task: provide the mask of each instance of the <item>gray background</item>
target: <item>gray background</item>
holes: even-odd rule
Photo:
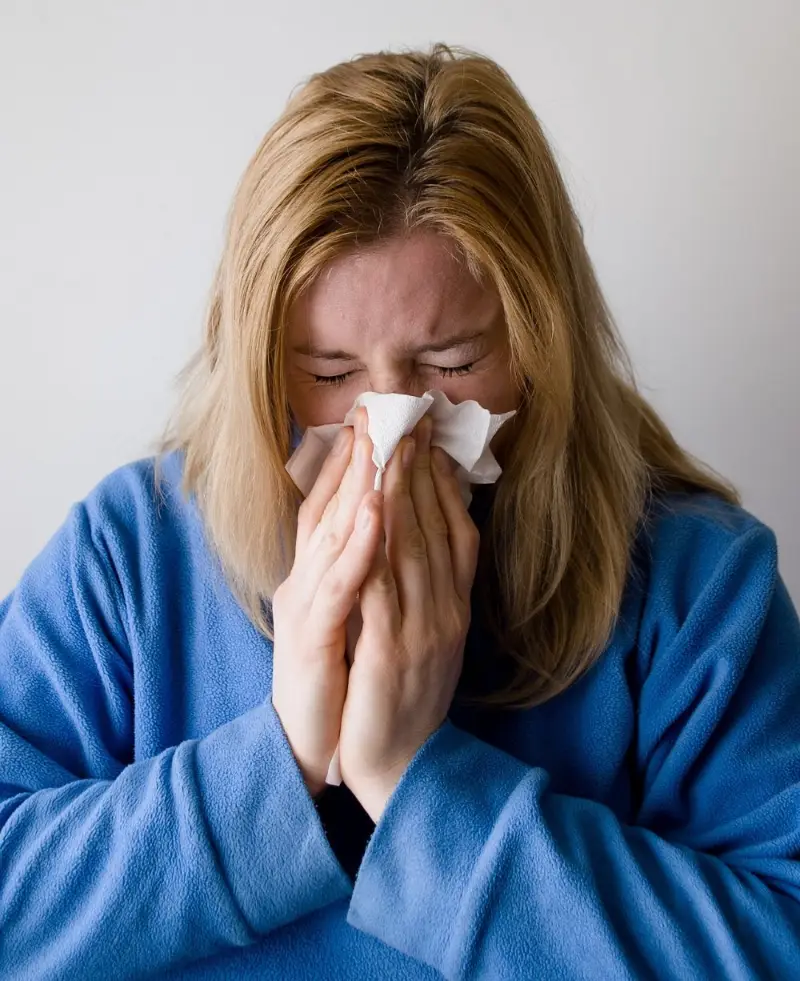
[[[150,451],[174,399],[174,377],[199,341],[203,311],[221,241],[224,216],[239,174],[292,89],[308,74],[359,52],[440,40],[479,48],[509,69],[552,136],[585,226],[588,244],[645,390],[686,446],[738,482],[749,508],[777,530],[784,574],[796,599],[800,596],[800,518],[797,372],[800,352],[797,230],[800,225],[800,4],[795,0],[604,0],[481,2],[477,0],[409,0],[395,5],[343,0],[300,3],[76,0],[67,3],[0,0],[0,594],[4,595],[63,519],[69,506],[114,467]]]

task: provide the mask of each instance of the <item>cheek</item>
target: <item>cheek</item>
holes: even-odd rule
[[[440,379],[439,386],[453,403],[473,399],[494,414],[498,414],[517,409],[521,403],[521,394],[514,385],[508,362],[503,359],[493,358],[485,367],[477,368],[471,373],[462,377]]]

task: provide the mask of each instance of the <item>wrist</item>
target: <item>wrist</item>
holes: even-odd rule
[[[395,775],[386,774],[366,781],[358,781],[355,786],[348,787],[351,791],[373,822],[377,824],[402,775],[402,773]]]
[[[313,779],[308,776],[304,777],[307,789],[312,799],[315,800],[319,799],[324,793],[328,786],[326,782]]]

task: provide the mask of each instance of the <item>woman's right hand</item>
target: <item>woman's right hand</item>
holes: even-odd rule
[[[366,409],[360,408],[354,428],[343,427],[311,491],[300,507],[294,562],[290,574],[273,596],[274,647],[272,701],[312,797],[323,790],[328,767],[338,742],[349,670],[345,655],[346,622],[371,565],[379,542],[382,522],[382,493],[373,491],[375,467],[372,461],[372,444],[366,432]]]

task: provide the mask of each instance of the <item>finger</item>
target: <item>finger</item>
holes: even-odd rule
[[[431,472],[430,442],[433,420],[427,415],[421,419],[416,428],[416,448],[411,476],[411,496],[417,522],[425,538],[434,605],[438,605],[452,595],[454,587],[449,541],[449,529],[441,508]]]
[[[311,531],[308,540],[308,549],[313,552],[318,548],[323,541],[332,535],[338,538],[342,547],[352,531],[356,512],[366,493],[373,489],[376,469],[372,461],[373,444],[366,432],[365,412],[361,408],[356,416],[352,458],[339,487],[328,502],[316,528]]]
[[[343,624],[353,607],[373,563],[382,534],[382,502],[380,492],[370,492],[364,498],[358,510],[354,529],[338,558],[328,568],[322,578],[318,588],[314,589],[309,620],[326,629],[334,628]]]
[[[336,521],[347,527],[351,525],[355,512],[366,493],[373,488],[376,469],[372,461],[373,444],[367,434],[366,411],[362,406],[356,412],[353,424],[354,437],[352,457],[335,497],[337,498],[336,504],[349,500],[349,506],[336,511]]]
[[[404,617],[412,610],[426,611],[431,605],[432,591],[426,541],[417,520],[411,496],[411,480],[415,442],[412,437],[403,437],[387,468],[384,481],[384,517],[387,539],[387,556],[397,587],[401,611]]]
[[[337,510],[343,492],[357,496],[353,507],[357,507],[364,494],[374,483],[375,467],[369,462],[366,466],[367,476],[359,481],[354,465],[359,437],[366,435],[366,410],[361,408],[357,411],[354,426],[344,426],[338,434],[311,491],[299,508],[298,519],[297,552],[303,551],[322,519],[331,517]],[[347,525],[355,512],[351,509],[350,514],[345,516],[343,524]],[[370,441],[368,455],[371,459],[372,445]]]
[[[368,431],[368,415],[365,407],[362,406],[356,409],[355,416],[354,425],[357,435],[366,435]]]
[[[310,535],[304,553],[296,555],[294,566],[310,593],[317,589],[330,568],[340,557],[354,531],[357,512],[366,494],[372,490],[367,462],[368,450],[358,439],[351,469],[350,477],[346,475],[342,485],[331,499],[319,523]]]
[[[339,487],[350,463],[353,450],[353,428],[344,426],[337,435],[332,447],[312,488],[298,510],[297,554],[304,551],[309,538],[321,520],[322,516]]]
[[[468,604],[476,570],[480,540],[480,534],[470,516],[462,498],[460,489],[450,457],[439,447],[434,447],[431,454],[433,464],[431,471],[441,509],[447,524],[454,584],[457,594],[464,603]]]
[[[386,537],[384,528],[382,524],[379,530],[378,541],[369,572],[359,592],[359,602],[363,621],[378,634],[395,634],[399,631],[401,623],[401,612],[397,585],[386,552]]]

